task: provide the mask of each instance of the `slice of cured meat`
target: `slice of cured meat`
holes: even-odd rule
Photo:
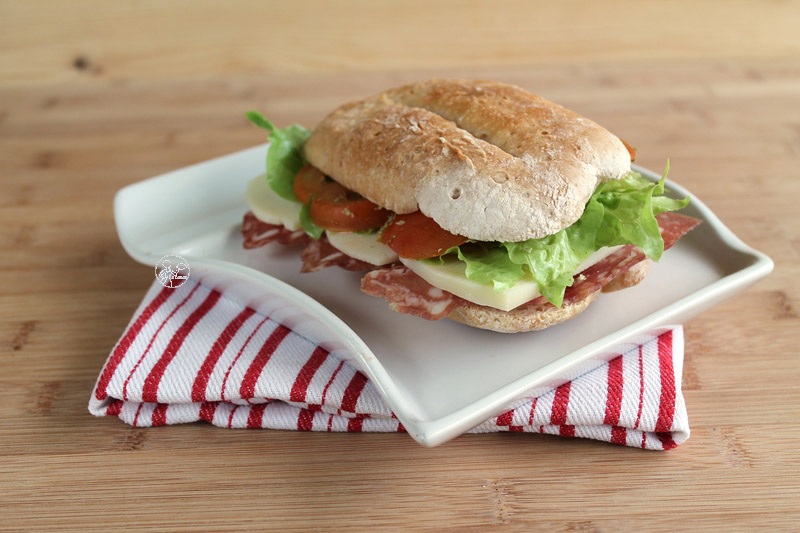
[[[282,225],[271,224],[264,222],[259,219],[251,212],[247,212],[244,217],[241,232],[244,239],[243,248],[250,249],[260,247],[273,242],[277,242],[284,245],[292,245],[305,243],[312,239],[302,230],[292,231],[287,229]]]
[[[319,240],[314,240],[302,230],[292,231],[287,229],[283,226],[264,222],[257,218],[252,212],[247,212],[244,217],[241,232],[244,239],[243,246],[247,249],[257,248],[273,242],[277,242],[283,245],[305,245],[301,255],[302,263],[301,272],[314,272],[330,266],[338,266],[346,270],[355,271],[368,270],[376,266],[348,256],[332,246],[324,234]]]
[[[446,316],[451,310],[461,306],[480,306],[433,286],[402,265],[394,265],[369,272],[362,280],[362,291],[368,294],[386,299],[393,310],[413,315],[430,320],[437,320]],[[565,290],[564,305],[582,300],[595,292],[645,258],[644,253],[636,247],[629,245],[618,250],[604,259],[575,276],[574,284]],[[685,234],[702,221],[682,215],[669,212],[660,214],[656,217],[662,232],[665,250],[672,246]],[[541,296],[517,308],[543,309],[553,305]]]
[[[411,314],[429,320],[436,320],[446,317],[453,309],[465,305],[466,300],[433,286],[406,267],[398,262],[369,272],[361,280],[361,290],[367,294],[383,298],[387,300],[391,309],[397,312]]]
[[[301,253],[302,265],[301,272],[305,273],[318,271],[326,267],[335,266],[351,271],[360,271],[372,269],[375,265],[353,258],[345,254],[333,246],[329,241],[326,235],[323,234],[318,240],[310,239]]]
[[[684,235],[699,225],[702,221],[698,219],[684,215],[672,212],[665,212],[656,216],[657,221],[664,241],[664,249],[667,250],[672,246]]]

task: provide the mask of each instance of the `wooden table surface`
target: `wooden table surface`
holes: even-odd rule
[[[166,529],[175,530],[363,528],[547,527],[556,530],[797,529],[800,514],[800,356],[800,37],[800,5],[796,2],[551,3],[317,2],[1,2],[0,18],[0,529]],[[639,147],[639,163],[658,170],[671,158],[671,177],[699,195],[739,237],[775,259],[775,272],[742,295],[687,322],[684,387],[693,432],[689,441],[671,452],[655,453],[578,439],[512,434],[464,436],[429,450],[402,434],[320,434],[273,431],[228,431],[201,424],[134,430],[115,419],[90,417],[85,406],[99,369],[153,279],[151,270],[130,260],[118,242],[112,219],[112,195],[125,184],[263,142],[263,135],[245,122],[243,110],[259,108],[279,124],[298,122],[311,126],[336,104],[403,82],[436,75],[487,77],[521,85],[591,117]]]

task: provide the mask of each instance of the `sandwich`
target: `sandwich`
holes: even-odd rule
[[[666,171],[659,182],[652,182],[630,168],[636,151],[611,133],[590,120],[521,88],[497,82],[438,79],[402,86],[337,108],[310,131],[296,125],[279,129],[255,111],[247,114],[253,123],[270,131],[266,173],[250,182],[246,195],[250,209],[243,222],[244,247],[253,248],[273,242],[301,246],[304,273],[332,266],[365,272],[360,286],[364,293],[386,299],[392,310],[431,320],[447,318],[475,327],[510,333],[542,329],[572,319],[604,292],[632,287],[645,278],[650,260],[658,261],[663,252],[700,222],[677,213],[689,200],[664,197]]]

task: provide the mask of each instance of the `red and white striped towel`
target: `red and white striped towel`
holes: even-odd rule
[[[89,411],[96,416],[116,416],[135,427],[204,421],[226,428],[266,428],[292,430],[397,432],[405,430],[366,376],[290,329],[191,280],[177,289],[168,289],[154,283],[103,367],[90,400]],[[644,337],[641,344],[593,371],[487,421],[471,431],[477,433],[499,431],[532,432],[588,438],[647,449],[664,450],[673,448],[689,437],[688,419],[680,387],[683,353],[682,329],[676,328],[657,337]]]

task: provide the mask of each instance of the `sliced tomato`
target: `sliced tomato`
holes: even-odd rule
[[[451,233],[440,226],[432,219],[419,211],[409,214],[397,215],[391,223],[385,228],[380,237],[380,241],[386,244],[402,257],[413,259],[421,259],[439,256],[451,247],[460,245],[466,242],[468,238]]]
[[[311,165],[307,164],[300,169],[296,175],[294,180],[293,189],[295,196],[300,202],[304,204],[308,202],[312,195],[320,193],[325,188],[328,183],[338,185],[331,181],[326,182],[325,175],[317,168]]]
[[[355,193],[342,187],[343,191],[337,191],[332,188],[313,196],[311,200],[310,211],[311,220],[318,226],[335,231],[359,231],[380,228],[389,218],[392,213]]]
[[[391,213],[338,183],[326,177],[322,171],[310,165],[304,165],[295,177],[293,189],[297,199],[304,204],[310,202],[310,216],[313,223],[320,227],[337,231],[358,231],[379,228],[387,221]]]
[[[624,140],[620,139],[628,151],[630,155],[631,162],[635,162],[636,153],[636,149],[630,145]]]

